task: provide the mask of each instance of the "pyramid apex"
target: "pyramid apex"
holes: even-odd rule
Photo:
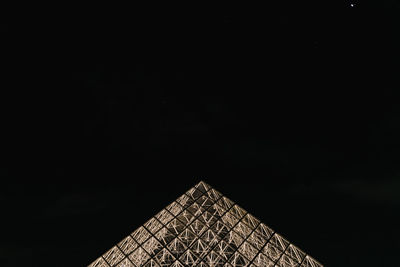
[[[198,182],[195,186],[195,188],[203,192],[204,192],[208,191],[211,187],[206,183],[202,180],[199,181],[201,182]]]
[[[201,180],[195,185],[197,186],[203,184],[207,184],[203,181],[205,180]]]

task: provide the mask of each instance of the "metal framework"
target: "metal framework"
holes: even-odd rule
[[[202,181],[176,200],[89,265],[89,267],[163,267],[167,266],[176,267],[190,266],[209,267],[271,267],[275,266],[284,267],[323,267],[320,263],[305,253],[229,199]]]

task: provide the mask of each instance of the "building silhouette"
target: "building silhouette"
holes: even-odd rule
[[[209,185],[202,181],[176,200],[89,265],[89,267],[162,267],[166,266],[179,267],[188,266],[211,267],[242,267],[246,266],[253,267],[270,267],[274,266],[287,267],[323,267],[320,263],[302,251],[280,235]]]

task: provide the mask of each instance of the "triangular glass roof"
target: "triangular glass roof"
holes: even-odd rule
[[[196,185],[129,235],[92,263],[88,267],[163,267],[168,266],[177,267],[188,266],[211,267],[271,267],[275,266],[286,267],[322,267],[322,265],[249,213],[206,183],[202,181]]]

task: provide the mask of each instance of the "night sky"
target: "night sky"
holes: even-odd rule
[[[400,3],[394,0],[312,1],[267,1],[265,5],[233,4],[200,6],[171,5],[146,7],[132,6],[35,6],[15,15],[5,14],[0,25],[2,49],[1,70],[2,148],[0,199],[1,207],[0,266],[86,266],[199,181],[204,180],[326,266],[398,266],[400,230]]]

